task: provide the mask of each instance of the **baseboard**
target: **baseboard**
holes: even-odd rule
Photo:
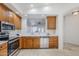
[[[49,48],[19,48],[20,50],[23,49],[60,49],[58,47],[56,48],[51,48],[47,47]]]
[[[79,45],[72,43],[68,42],[64,42],[64,44],[68,44],[74,46],[79,47]]]

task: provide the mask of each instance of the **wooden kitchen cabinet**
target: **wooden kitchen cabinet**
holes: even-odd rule
[[[21,37],[20,40],[20,47],[21,49],[28,48],[32,48],[32,38],[30,37]]]
[[[31,37],[30,37],[26,37],[24,40],[24,48],[32,48],[32,42],[33,44],[32,39]]]
[[[13,13],[8,7],[1,3],[0,4],[0,21],[11,22],[9,21],[13,20],[13,18],[12,13]]]
[[[21,17],[14,12],[5,5],[1,3],[0,4],[0,21],[10,22],[8,23],[14,24],[16,29],[19,30],[21,29]]]
[[[33,48],[40,48],[40,37],[33,37]]]
[[[50,30],[55,30],[56,28],[56,16],[47,16],[47,28]]]
[[[15,28],[19,30],[21,29],[21,18],[16,15],[14,15],[14,20]]]
[[[22,37],[18,38],[20,39],[19,42],[19,47],[20,49],[24,48],[24,38]]]
[[[20,42],[20,48],[30,48],[28,49],[33,48],[40,48],[40,37],[21,37]]]
[[[7,43],[4,43],[0,45],[0,56],[7,56],[8,55],[8,51],[7,47],[8,49]]]
[[[14,24],[14,13],[11,11],[6,12],[8,13],[8,15],[7,19],[9,23]]]
[[[0,21],[6,21],[6,17],[7,17],[6,13],[8,9],[2,4],[0,4]]]
[[[58,48],[58,37],[56,36],[53,36],[49,37],[49,48]]]

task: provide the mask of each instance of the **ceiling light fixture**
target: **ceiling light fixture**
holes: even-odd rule
[[[75,11],[71,13],[74,15],[78,15],[79,13],[79,11]]]
[[[34,9],[31,9],[31,12],[36,12],[38,10]]]
[[[49,7],[44,7],[45,10],[49,9]]]
[[[34,7],[34,5],[32,4],[29,6]]]
[[[51,7],[47,6],[42,9],[45,11],[47,11],[51,9],[49,8]]]

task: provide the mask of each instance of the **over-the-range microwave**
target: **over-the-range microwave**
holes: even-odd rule
[[[15,30],[15,25],[7,22],[1,21],[0,22],[0,32],[5,31],[11,30]]]

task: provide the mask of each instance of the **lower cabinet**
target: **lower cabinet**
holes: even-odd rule
[[[45,39],[47,38],[43,39],[44,38],[41,39],[39,35],[39,37],[35,36],[37,37],[25,36],[27,37],[21,37],[20,42],[20,48],[23,48],[21,49],[26,48],[28,49],[33,48],[58,48],[58,36],[49,36],[49,38]]]
[[[49,38],[49,48],[58,48],[58,36],[52,36],[50,37]]]
[[[40,48],[40,38],[38,37],[21,37],[20,42],[20,48]]]
[[[22,40],[25,40],[23,41],[24,43],[23,47],[24,45],[24,48],[32,48],[32,42],[33,44],[32,39],[31,37],[24,37],[26,38]]]
[[[33,48],[40,48],[40,37],[33,37],[33,42],[32,45],[33,43]]]
[[[19,49],[24,48],[24,38],[22,37],[20,37],[19,44],[19,48],[21,48]]]
[[[8,54],[7,43],[4,43],[0,45],[0,56],[7,56]]]

